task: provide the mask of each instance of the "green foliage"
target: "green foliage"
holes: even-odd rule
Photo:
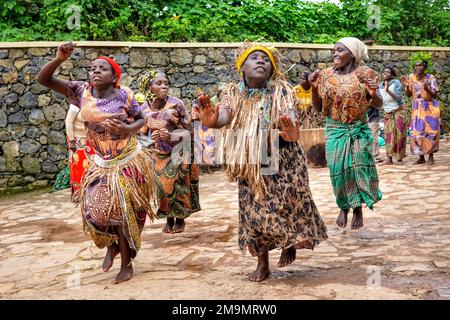
[[[376,44],[399,45],[448,46],[450,37],[450,9],[447,0],[342,0],[337,4],[326,1],[320,3],[303,0],[182,0],[161,1],[127,0],[68,0],[0,0],[2,2],[0,26],[1,34],[0,41],[52,40],[56,41],[75,40],[106,40],[178,42],[186,41],[197,42],[224,42],[263,39],[267,41],[288,42],[333,43],[341,37],[350,35],[365,39],[372,39]],[[73,7],[80,11],[80,24],[75,28],[69,26],[67,22],[74,18]],[[374,4],[379,10],[379,17],[374,9]],[[367,22],[376,21],[374,27]]]
[[[422,52],[418,52],[411,55],[410,60],[410,71],[413,72],[415,65],[418,61],[422,62],[426,61],[427,63],[427,69],[424,71],[427,73],[431,73],[433,65],[432,64],[432,54],[428,52],[424,52],[420,51]]]

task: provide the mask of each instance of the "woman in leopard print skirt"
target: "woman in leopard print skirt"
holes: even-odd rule
[[[327,239],[327,230],[312,199],[304,154],[298,142],[300,132],[295,107],[295,99],[288,83],[282,79],[280,60],[277,50],[264,46],[247,43],[237,50],[236,68],[243,79],[237,84],[231,82],[222,93],[220,102],[216,107],[212,106],[209,97],[201,93],[198,97],[200,108],[200,119],[208,128],[218,128],[225,127],[221,140],[217,145],[218,160],[226,164],[226,172],[229,178],[239,183],[239,246],[243,253],[247,247],[251,254],[258,257],[257,269],[248,277],[252,281],[263,281],[269,274],[269,251],[277,248],[282,250],[278,266],[283,267],[295,261],[296,249],[312,249],[321,241]],[[268,160],[263,156],[269,152]]]

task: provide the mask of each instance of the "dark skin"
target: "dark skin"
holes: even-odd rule
[[[343,44],[338,42],[335,45],[332,51],[334,69],[334,73],[338,75],[346,75],[356,70],[357,66],[353,55]],[[318,83],[320,72],[320,70],[316,70],[308,77],[312,87],[312,101],[313,107],[316,112],[322,112],[322,100],[320,97],[318,90]],[[366,88],[367,96],[372,99],[372,106],[379,109],[382,105],[382,98],[377,95],[376,92],[378,88],[376,81],[372,79],[368,79],[365,84]],[[363,214],[361,206],[353,209],[353,216],[351,224],[351,229],[355,230],[363,227]],[[339,212],[336,224],[340,227],[345,228],[347,224],[349,209],[343,209]]]
[[[424,84],[424,91],[421,95],[427,100],[429,100],[437,98],[438,92],[432,89],[431,86],[430,80],[426,80]],[[421,61],[417,61],[414,68],[414,72],[417,77],[419,81],[425,78],[427,65]],[[427,161],[425,161],[425,155],[420,155],[418,160],[412,164],[416,165],[426,163],[429,165],[433,165],[435,162],[434,157],[434,153],[431,153]],[[404,76],[401,77],[402,81],[406,88],[406,93],[408,97],[412,97],[412,85],[409,80]]]
[[[392,73],[391,69],[387,68],[383,69],[383,74],[384,88],[387,94],[389,94],[393,99],[398,100],[399,97],[396,96],[395,92],[390,91],[389,88],[389,81],[393,79],[394,79],[394,75]],[[389,165],[393,165],[393,162],[392,157],[387,156],[386,160],[380,165],[382,166]],[[400,164],[404,164],[402,160],[398,160],[399,165]]]
[[[159,76],[154,79],[150,84],[150,89],[152,93],[157,97],[151,104],[151,109],[156,110],[161,110],[166,105],[168,97],[169,87],[169,82],[167,78],[163,76]],[[168,217],[165,227],[161,230],[165,233],[169,233],[174,234],[183,232],[185,228],[185,222],[183,218],[178,218]],[[168,130],[163,129],[159,130],[153,130],[151,135],[152,139],[157,142],[162,141],[173,141],[173,139],[179,140],[182,136],[182,134],[174,133],[170,133]]]
[[[106,61],[99,59],[93,61],[89,74],[92,85],[92,97],[106,99],[116,96],[120,90],[114,87],[117,77],[111,65]],[[76,44],[70,42],[58,46],[56,58],[55,58],[44,66],[39,73],[37,79],[38,83],[68,97],[67,84],[67,80],[58,79],[53,76],[57,68],[66,60],[71,56]],[[109,246],[103,263],[103,269],[105,272],[109,271],[113,264],[114,259],[117,254],[121,253],[121,269],[115,280],[115,283],[120,283],[131,279],[133,273],[133,269],[131,263],[132,253],[121,227],[114,227],[112,231],[116,233],[119,238],[119,242]],[[134,117],[135,121],[131,124],[127,124],[117,119],[109,119],[102,123],[105,131],[113,135],[130,135],[138,131],[145,123],[143,114],[140,112]]]
[[[308,79],[305,74],[302,74],[300,77],[300,85],[304,88],[302,89],[309,90],[311,87],[311,85]]]
[[[263,88],[272,75],[272,66],[269,58],[264,52],[258,51],[254,51],[248,56],[241,69],[246,85],[250,88]],[[200,108],[199,117],[203,124],[209,128],[220,128],[228,124],[231,120],[230,112],[226,109],[222,108],[220,104],[215,108],[212,104],[209,97],[203,93],[198,93],[198,103]],[[300,133],[299,125],[297,119],[294,124],[288,115],[282,115],[280,118],[280,129],[279,133],[282,139],[289,142],[299,141]],[[269,274],[269,254],[267,250],[258,256],[258,261],[256,270],[249,275],[249,281],[258,282],[265,280]],[[293,262],[296,257],[296,250],[292,245],[290,248],[282,250],[278,266],[283,267]]]

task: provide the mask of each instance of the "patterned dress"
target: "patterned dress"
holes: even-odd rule
[[[179,218],[187,218],[193,213],[200,210],[199,195],[199,170],[198,165],[192,163],[193,157],[193,151],[191,154],[190,163],[185,161],[178,163],[172,157],[172,152],[179,142],[165,141],[154,143],[152,153],[155,164],[156,175],[162,188],[162,193],[160,199],[160,203],[157,215],[160,218],[174,217]],[[153,110],[148,102],[144,103],[141,107],[146,118],[146,126],[140,131],[150,136],[155,129],[156,130],[166,128],[170,133],[177,129],[185,129],[192,131],[190,118],[186,111],[182,100],[169,96],[166,105],[160,110]]]
[[[329,167],[331,180],[338,207],[342,209],[347,209],[359,207],[364,203],[371,209],[374,204],[383,197],[378,187],[378,175],[373,156],[373,135],[367,124],[367,113],[370,103],[365,83],[368,78],[378,82],[378,77],[372,69],[364,66],[359,66],[351,73],[344,75],[335,74],[333,68],[324,69],[320,72],[318,80],[318,88],[322,103],[323,113],[326,117],[326,126],[325,130],[326,140],[326,156]]]
[[[121,135],[110,134],[103,125],[104,121],[115,118],[127,123],[131,123],[140,110],[132,91],[125,87],[120,87],[117,95],[108,99],[98,99],[92,96],[91,87],[86,83],[75,81],[68,81],[68,91],[74,105],[79,106],[82,118],[86,121],[87,133],[87,138],[95,152],[94,160],[87,170],[83,179],[79,195],[85,230],[89,232],[94,243],[100,248],[111,245],[118,240],[117,235],[111,231],[111,226],[121,226],[134,257],[140,248],[141,240],[140,236],[147,216],[154,217],[150,204],[155,197],[156,191],[155,179],[150,155],[147,150],[141,150],[139,143],[133,134]]]
[[[410,143],[411,152],[415,155],[431,154],[439,150],[440,128],[440,113],[439,102],[437,98],[432,98],[424,88],[425,82],[429,81],[431,89],[435,91],[439,91],[436,77],[430,74],[426,74],[421,80],[414,74],[410,74],[409,79],[412,85],[412,91],[413,97],[411,118],[410,127],[411,134]]]
[[[396,100],[384,90],[384,83],[380,83],[379,88],[383,98],[384,120],[384,128],[386,147],[386,153],[388,157],[394,158],[400,161],[406,156],[406,149],[407,117],[406,110],[403,104],[402,95],[403,91],[401,83],[399,80],[394,79],[389,81],[389,91],[394,93],[399,100]]]
[[[310,129],[314,128],[323,127],[324,119],[323,115],[314,111],[312,108],[312,89],[305,90],[300,84],[293,88],[294,93],[297,101],[297,109],[299,116],[299,124],[301,129]]]
[[[324,223],[313,200],[309,185],[305,156],[298,142],[286,142],[280,138],[279,145],[279,155],[278,170],[272,174],[263,175],[266,190],[261,196],[257,196],[254,189],[250,188],[247,180],[238,177],[239,193],[239,247],[243,253],[247,248],[252,256],[258,256],[269,250],[278,249],[285,249],[293,246],[297,249],[313,249],[319,242],[327,239],[327,231]],[[275,114],[269,111],[272,109],[273,93],[271,89],[261,91],[261,93],[248,91],[241,86],[240,92],[241,98],[249,103],[269,102],[265,108],[269,110],[268,114]],[[222,93],[221,108],[230,109],[232,116],[238,116],[238,104],[233,106],[234,99],[230,99],[230,93],[226,90]],[[259,128],[268,126],[273,119],[264,116],[265,112],[259,117]],[[239,107],[248,107],[243,104]]]

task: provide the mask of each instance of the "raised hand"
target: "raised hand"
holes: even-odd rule
[[[69,58],[71,55],[73,51],[76,46],[76,43],[68,42],[69,43],[65,43],[58,46],[57,51],[57,58],[61,60],[65,60]]]
[[[316,70],[308,76],[308,80],[311,86],[315,89],[319,88],[318,87],[318,79],[320,72],[320,70],[318,69]]]
[[[298,140],[300,136],[300,132],[298,120],[295,120],[295,124],[292,123],[292,121],[288,115],[282,115],[280,118],[280,126],[281,130],[279,133],[280,135],[283,139],[284,140],[288,142],[293,142],[298,141]]]
[[[199,114],[200,110],[198,105],[194,104],[192,108],[192,120],[199,120],[200,118],[199,119]]]
[[[214,109],[214,108],[211,103],[210,97],[204,93],[200,92],[197,99],[200,108],[199,117],[202,123],[207,127],[214,127],[218,119],[219,115],[219,111]]]
[[[406,88],[410,89],[411,84],[410,83],[409,79],[406,76],[402,75],[401,77],[401,81]]]

